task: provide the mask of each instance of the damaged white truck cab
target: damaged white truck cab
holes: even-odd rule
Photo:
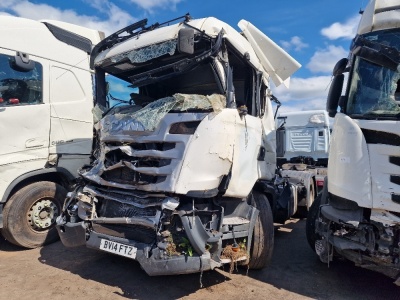
[[[338,62],[333,71],[334,77],[328,97],[327,109],[331,117],[335,116],[335,120],[330,148],[328,174],[321,197],[316,200],[310,211],[307,222],[307,237],[311,247],[317,252],[323,262],[330,262],[338,254],[354,262],[361,267],[377,271],[396,279],[396,283],[400,285],[400,135],[400,45],[398,37],[400,33],[400,13],[399,2],[394,0],[377,0],[370,2],[363,13],[356,36],[352,44],[349,59],[343,59]],[[349,71],[349,77],[345,95],[341,96],[344,78],[343,73]],[[339,104],[340,112],[336,112]]]
[[[0,230],[5,238],[16,245],[33,248],[55,240],[59,237],[54,226],[56,217],[60,214],[63,201],[66,196],[67,188],[78,175],[76,170],[84,164],[90,162],[93,134],[93,119],[91,111],[94,103],[92,72],[89,67],[91,47],[102,39],[102,33],[97,31],[66,23],[55,21],[37,21],[9,16],[0,16],[1,37],[0,44],[0,182]]]
[[[246,20],[239,23],[243,36],[228,25],[214,18],[192,20],[187,14],[180,23],[170,25],[158,24],[146,27],[146,20],[134,24],[108,37],[94,48],[92,57],[97,79],[96,88],[98,104],[106,106],[107,84],[105,79],[115,75],[131,87],[130,105],[106,110],[97,125],[97,143],[94,150],[95,160],[90,167],[81,169],[83,181],[66,200],[64,214],[58,218],[57,225],[62,242],[67,246],[85,245],[137,260],[149,275],[178,274],[198,272],[234,262],[249,263],[250,268],[262,268],[268,263],[272,253],[274,232],[271,206],[275,205],[275,190],[262,181],[274,179],[276,165],[274,120],[269,94],[268,83],[270,76],[278,85],[299,68],[299,64]]]

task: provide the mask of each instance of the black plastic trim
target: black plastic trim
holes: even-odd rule
[[[390,181],[395,184],[400,185],[400,176],[392,175],[390,177]]]
[[[391,200],[396,203],[399,204],[400,204],[400,194],[393,194],[395,193],[391,194]]]
[[[392,164],[399,166],[400,166],[400,157],[392,156],[389,157],[389,162]]]
[[[335,195],[331,193],[329,193],[329,204],[333,207],[337,209],[348,210],[355,210],[359,209],[357,202],[338,196]]]
[[[400,136],[396,134],[392,133],[385,132],[366,129],[361,128],[363,129],[361,129],[366,140],[367,144],[382,144],[394,146],[400,146]]]
[[[51,33],[59,40],[78,49],[82,50],[89,54],[91,53],[92,49],[92,44],[91,40],[82,36],[58,27],[52,24],[45,22],[44,23]]]
[[[186,195],[186,196],[196,198],[209,198],[214,197],[218,194],[219,190],[218,188],[214,188],[216,189],[205,190],[195,191],[197,190],[188,191]]]

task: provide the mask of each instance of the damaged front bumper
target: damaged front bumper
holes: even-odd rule
[[[223,203],[218,203],[211,199],[183,199],[168,197],[162,198],[159,193],[150,199],[146,199],[148,205],[136,203],[129,204],[103,198],[98,212],[100,217],[92,214],[95,201],[81,192],[77,192],[68,199],[63,213],[57,220],[57,228],[62,243],[68,247],[84,246],[122,256],[138,261],[147,274],[151,276],[187,274],[210,270],[228,263],[248,263],[249,256],[246,249],[250,249],[252,235],[259,210],[247,203],[246,199],[230,199]],[[225,248],[235,244],[242,245],[242,249],[233,257],[226,257],[223,252]],[[85,191],[96,191],[93,187],[86,187]],[[97,197],[104,196],[100,191],[96,190]],[[89,198],[93,200],[91,205]]]
[[[62,242],[67,247],[85,246],[97,250],[101,250],[133,259],[137,261],[148,275],[153,276],[177,274],[187,274],[200,272],[210,270],[221,266],[222,264],[212,260],[209,251],[199,256],[193,256],[183,255],[165,258],[158,248],[152,250],[150,245],[142,243],[136,243],[130,240],[103,234],[97,233],[93,231],[88,235],[83,221],[78,223],[68,223],[61,225],[56,225]]]

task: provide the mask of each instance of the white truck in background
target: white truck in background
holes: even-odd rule
[[[309,244],[323,262],[329,264],[335,257],[340,256],[352,261],[358,266],[379,272],[395,279],[395,284],[400,285],[400,108],[400,45],[399,41],[400,29],[400,8],[398,0],[371,0],[364,11],[355,37],[352,42],[349,57],[339,60],[333,71],[333,79],[327,101],[327,110],[330,116],[335,118],[330,148],[328,173],[323,190],[310,209],[307,221],[306,231]],[[349,73],[345,95],[341,97],[345,71]]]
[[[276,119],[277,151],[277,166],[281,170],[280,175],[288,179],[291,184],[298,185],[302,192],[299,198],[298,209],[299,216],[305,217],[318,192],[322,187],[327,171],[330,137],[331,130],[329,116],[325,110],[309,110],[311,111],[281,112]]]
[[[94,100],[93,91],[94,87],[93,72],[89,67],[90,54],[93,44],[97,44],[104,37],[101,32],[58,21],[37,21],[9,16],[0,16],[1,39],[0,46],[0,229],[3,236],[10,242],[23,247],[32,248],[54,241],[58,236],[54,225],[56,217],[60,214],[68,188],[77,176],[77,169],[89,161],[93,137],[93,120],[92,111]]]
[[[108,91],[105,74],[122,79],[131,90],[123,99],[131,101],[129,106],[104,110],[103,117],[96,125],[97,141],[93,148],[94,162],[80,171],[83,180],[67,198],[63,213],[57,220],[57,227],[63,244],[70,247],[82,245],[137,260],[149,275],[185,274],[213,269],[228,263],[245,263],[252,269],[262,269],[271,259],[274,233],[273,214],[280,199],[284,204],[280,211],[295,211],[296,188],[285,184],[279,192],[274,184],[276,165],[275,127],[269,85],[271,80],[278,86],[301,66],[253,25],[243,20],[239,22],[242,34],[227,24],[215,18],[193,19],[187,15],[168,22],[147,26],[147,20],[142,20],[107,37],[94,48],[91,58],[96,75],[96,99],[99,107],[107,107]]]
[[[327,167],[328,161],[329,148],[331,128],[328,113],[324,110],[309,110],[311,111],[280,112],[276,120],[277,134],[277,164],[280,166],[286,163],[305,163],[310,166],[316,166]]]

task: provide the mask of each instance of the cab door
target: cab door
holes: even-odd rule
[[[6,166],[8,171],[10,165],[17,163],[32,162],[36,162],[35,166],[44,165],[48,157],[50,122],[50,109],[48,101],[48,93],[46,89],[46,72],[48,64],[45,60],[31,56],[29,59],[34,63],[33,68],[29,70],[25,70],[18,67],[15,61],[16,52],[0,49],[0,157],[0,167]],[[22,166],[17,169],[24,169]],[[21,172],[30,170],[22,170]]]

